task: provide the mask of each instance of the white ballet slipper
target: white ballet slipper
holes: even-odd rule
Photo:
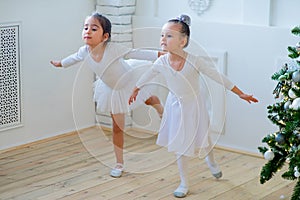
[[[188,192],[188,188],[180,185],[173,193],[174,196],[178,198],[183,198],[187,196]]]
[[[210,163],[208,159],[206,157],[206,162],[213,176],[218,179],[222,177],[222,175],[223,175],[221,170],[220,169],[219,165],[215,163]]]
[[[115,178],[117,178],[121,177],[124,169],[123,164],[119,163],[117,163],[115,167],[111,170],[110,175],[111,176]]]

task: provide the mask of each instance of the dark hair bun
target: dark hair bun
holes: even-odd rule
[[[176,19],[188,25],[189,27],[191,24],[191,19],[188,15],[182,14],[180,16],[176,17]]]

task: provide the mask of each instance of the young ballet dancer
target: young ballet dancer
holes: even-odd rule
[[[182,15],[174,19],[169,20],[162,28],[160,43],[162,49],[168,53],[158,58],[154,64],[139,80],[129,99],[129,104],[135,101],[139,94],[141,88],[159,74],[164,76],[169,91],[165,105],[164,112],[157,140],[158,145],[167,147],[168,151],[176,153],[178,169],[181,181],[179,186],[173,193],[175,197],[181,198],[187,195],[189,186],[187,173],[188,165],[188,157],[196,155],[196,150],[204,149],[207,154],[205,160],[213,176],[220,179],[222,172],[214,159],[209,134],[209,118],[199,83],[199,74],[203,73],[213,80],[223,85],[226,89],[230,90],[244,100],[248,102],[258,102],[258,100],[252,96],[244,93],[227,78],[199,56],[196,56],[186,52],[184,49],[188,45],[190,36],[190,17],[186,15]]]
[[[127,64],[124,59],[127,58],[148,60],[155,61],[162,52],[147,50],[142,50],[132,49],[110,42],[111,38],[111,22],[104,16],[96,12],[89,16],[85,20],[82,34],[82,38],[85,44],[75,53],[59,61],[50,61],[50,63],[56,67],[68,67],[78,62],[83,61],[83,64],[89,66],[96,74],[99,79],[100,80],[95,82],[94,93],[94,99],[97,104],[97,110],[101,112],[110,112],[111,114],[113,124],[112,125],[114,150],[116,158],[116,164],[109,174],[113,177],[121,177],[122,173],[124,169],[123,150],[124,139],[123,134],[125,123],[125,115],[130,109],[130,108],[127,102],[131,92],[135,85],[134,79],[132,75],[133,71],[132,67]],[[163,109],[157,96],[151,96],[149,92],[145,91],[140,99],[140,102],[153,106],[161,117]]]

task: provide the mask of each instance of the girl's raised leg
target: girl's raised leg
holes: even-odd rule
[[[155,109],[156,109],[156,110],[159,115],[161,119],[163,114],[163,109],[164,109],[158,97],[156,96],[152,96],[146,100],[145,103],[146,105],[150,105],[151,106]]]

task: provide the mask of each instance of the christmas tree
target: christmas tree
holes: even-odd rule
[[[264,146],[258,147],[259,151],[263,154],[265,159],[269,161],[262,167],[260,175],[260,183],[263,184],[274,176],[284,165],[288,165],[288,168],[282,173],[282,178],[289,180],[296,181],[291,200],[300,200],[300,58],[300,42],[293,47],[289,46],[288,48],[289,56],[291,62],[285,64],[279,71],[274,73],[271,78],[279,83],[276,87],[273,92],[275,99],[279,99],[274,104],[267,107],[268,111],[268,117],[271,121],[273,123],[278,126],[278,131],[275,132],[268,135],[263,138],[262,142],[267,144]],[[300,26],[297,26],[290,31],[296,36],[300,36]]]

